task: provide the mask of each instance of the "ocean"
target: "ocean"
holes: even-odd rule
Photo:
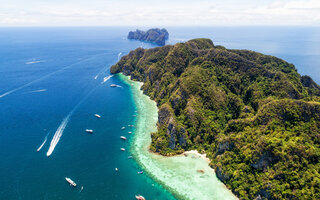
[[[135,124],[139,114],[130,85],[117,76],[111,76],[109,70],[121,57],[137,47],[149,48],[156,47],[153,44],[127,40],[126,35],[133,27],[76,27],[72,28],[0,28],[0,160],[0,199],[124,199],[135,199],[134,195],[141,194],[148,199],[175,199],[173,190],[166,190],[167,186],[157,183],[150,173],[137,174],[144,168],[135,159],[130,157],[132,154],[130,146],[136,130]],[[249,49],[276,56],[296,65],[298,72],[311,76],[316,82],[320,84],[320,28],[308,27],[217,27],[181,28],[169,27],[170,38],[169,44],[202,37],[211,38],[215,44],[234,49]],[[64,177],[69,177],[79,185],[75,188],[70,187]],[[85,129],[92,129],[94,134],[86,133]],[[122,141],[119,136],[125,136],[128,140]],[[110,84],[115,84],[120,87],[110,87]],[[97,118],[93,114],[99,114],[102,118]],[[126,148],[125,152],[119,149]]]

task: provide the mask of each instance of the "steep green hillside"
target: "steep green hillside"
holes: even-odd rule
[[[173,155],[187,150],[196,149],[207,154],[212,159],[211,166],[216,169],[217,176],[237,195],[242,199],[320,199],[320,99],[320,88],[309,76],[300,76],[293,65],[277,58],[246,50],[229,50],[221,46],[215,46],[210,39],[195,39],[188,42],[145,50],[141,48],[132,51],[111,68],[112,73],[122,72],[126,75],[131,75],[132,79],[144,82],[143,91],[157,102],[159,109],[158,132],[152,134],[152,141],[151,150],[166,155]]]

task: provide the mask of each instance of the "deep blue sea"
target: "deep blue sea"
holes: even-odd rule
[[[138,47],[150,48],[156,46],[149,43],[127,40],[126,35],[133,27],[83,27],[79,28],[0,28],[0,191],[0,199],[24,199],[28,200],[41,199],[51,200],[62,199],[113,199],[126,200],[135,199],[134,194],[141,194],[149,200],[175,199],[172,195],[145,174],[137,174],[141,169],[134,159],[129,159],[130,154],[129,147],[131,135],[127,132],[134,134],[134,127],[127,126],[135,123],[135,106],[129,86],[116,77],[110,77],[109,67],[118,61],[121,56]],[[169,27],[170,38],[169,44],[202,37],[211,38],[215,44],[234,49],[249,49],[276,56],[296,65],[299,73],[309,75],[320,84],[320,28],[310,27],[227,27],[197,28],[179,28]],[[79,185],[75,188],[70,187],[64,177],[69,177]],[[50,156],[46,155],[51,144],[57,144]],[[127,136],[127,141],[120,140],[119,135]],[[93,134],[86,133],[84,129],[93,129]],[[47,135],[47,140],[41,149],[37,151],[45,139]],[[116,84],[122,87],[113,88],[109,84]],[[96,112],[102,118],[95,118]],[[119,148],[126,148],[124,152]]]

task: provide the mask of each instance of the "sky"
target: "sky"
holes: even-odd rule
[[[147,26],[246,26],[250,25],[291,26],[320,26],[320,0],[0,0],[0,26]]]

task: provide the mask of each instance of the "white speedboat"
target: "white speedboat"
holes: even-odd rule
[[[121,130],[124,130],[125,128],[126,127],[122,127]]]
[[[120,148],[121,151],[125,151],[125,148]]]
[[[128,134],[132,134],[132,132],[128,132]]]
[[[123,136],[120,136],[121,139],[126,140],[127,140],[127,138]]]
[[[65,177],[66,180],[71,186],[76,187],[77,185],[74,181],[67,177]]]
[[[93,133],[93,130],[91,129],[86,129],[85,131],[88,133]]]
[[[100,118],[102,117],[98,114],[95,114],[95,117]]]
[[[111,84],[110,87],[117,87],[117,85],[115,84]]]

